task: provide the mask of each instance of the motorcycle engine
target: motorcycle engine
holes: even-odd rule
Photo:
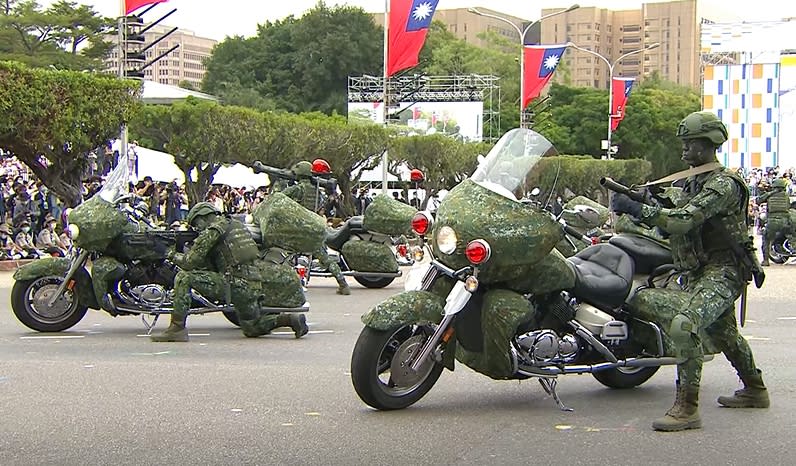
[[[579,344],[577,338],[571,334],[567,334],[560,336],[554,330],[544,329],[526,333],[517,337],[517,342],[522,354],[530,362],[535,365],[549,364],[554,363],[568,363],[573,361],[577,358],[579,351]]]
[[[160,264],[137,264],[129,268],[125,274],[124,279],[119,282],[119,296],[129,305],[139,306],[152,309],[164,307],[171,304],[171,297],[176,271],[170,264],[162,263]]]
[[[130,296],[134,298],[138,305],[148,308],[154,309],[163,307],[163,305],[169,297],[168,291],[162,286],[158,284],[148,284],[133,287],[128,290]]]

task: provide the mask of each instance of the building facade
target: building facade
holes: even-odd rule
[[[506,38],[510,43],[519,45],[519,34],[515,28],[503,21],[479,15],[470,11],[466,8],[443,10],[438,8],[434,14],[433,21],[444,23],[449,31],[457,38],[475,46],[482,47],[488,46],[488,42],[479,37],[482,33],[490,32]],[[498,16],[504,18],[523,30],[531,21],[485,8],[477,7],[478,11],[487,14]],[[538,24],[529,30],[525,38],[525,44],[534,44],[539,43],[540,35],[540,29]],[[374,21],[379,25],[384,25],[384,13],[373,13]]]
[[[697,0],[684,0],[671,2],[644,3],[640,9],[615,11],[603,8],[584,7],[541,21],[541,44],[562,44],[570,42],[601,55],[613,66],[613,77],[642,77],[657,72],[662,79],[696,88],[700,86],[700,18],[697,8]],[[608,65],[596,56],[571,48],[565,56],[563,63],[569,73],[558,73],[556,77],[559,81],[566,78],[570,85],[607,89],[611,78]],[[655,43],[660,43],[658,47],[645,52],[631,55],[619,60],[625,54],[650,46]],[[562,9],[542,9],[543,16]]]
[[[196,89],[200,89],[206,70],[206,63],[218,41],[198,36],[192,31],[179,29],[146,51],[146,59],[151,60],[165,52],[175,45],[179,45],[179,47],[144,70],[144,79],[170,85],[178,85],[183,82],[187,82]],[[172,27],[157,25],[145,33],[146,44],[150,44],[172,29]],[[115,73],[118,68],[119,51],[117,46],[111,52],[106,62],[108,71]],[[115,37],[108,39],[115,42]]]

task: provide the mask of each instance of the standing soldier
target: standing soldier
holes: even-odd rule
[[[677,365],[677,393],[673,407],[661,418],[652,423],[654,430],[671,431],[702,428],[698,404],[703,357],[700,333],[704,331],[721,350],[736,370],[745,387],[733,395],[718,397],[718,403],[726,407],[765,408],[769,406],[769,397],[747,341],[738,333],[733,303],[741,296],[754,273],[757,285],[762,285],[762,274],[746,224],[749,192],[744,180],[717,162],[716,149],[727,140],[727,129],[715,115],[709,112],[696,112],[687,116],[678,126],[677,135],[683,142],[682,159],[693,168],[682,174],[685,179],[684,197],[674,209],[642,204],[622,194],[613,194],[611,206],[616,213],[627,213],[652,226],[657,226],[669,233],[675,267],[684,280],[687,297],[685,304],[677,308],[668,331],[675,347],[675,355],[682,362]]]
[[[290,326],[298,339],[308,332],[305,316],[301,314],[271,314],[257,316],[257,303],[262,290],[257,263],[259,249],[245,226],[238,221],[224,217],[218,209],[210,203],[202,202],[195,205],[188,213],[186,221],[200,233],[187,254],[170,252],[168,257],[181,268],[175,279],[173,308],[169,327],[161,334],[151,336],[151,340],[157,342],[187,342],[186,317],[192,300],[191,289],[213,299],[224,299],[234,305],[244,336],[255,337],[268,333],[275,327]]]
[[[313,164],[307,161],[302,161],[295,164],[291,169],[294,175],[299,179],[298,183],[286,188],[283,193],[309,210],[316,213],[319,206],[319,197],[318,188],[314,186],[310,178],[313,174]],[[320,264],[330,272],[335,278],[338,284],[337,294],[346,295],[350,295],[350,288],[337,262],[333,261],[329,255],[324,244],[319,251],[304,251],[318,258]]]
[[[770,266],[769,257],[770,247],[780,235],[787,235],[791,233],[793,226],[790,217],[789,209],[790,207],[790,200],[786,190],[789,182],[783,178],[778,178],[771,183],[771,191],[761,195],[758,199],[758,204],[767,204],[765,230],[763,235],[762,248],[763,260],[761,265],[766,266]]]

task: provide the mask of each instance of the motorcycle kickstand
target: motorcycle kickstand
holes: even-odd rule
[[[147,330],[147,331],[146,335],[149,336],[156,325],[157,322],[159,318],[160,314],[154,314],[154,316],[151,323],[147,321],[147,315],[145,314],[141,314],[141,318],[144,325]]]
[[[544,390],[548,395],[552,396],[555,402],[561,411],[572,412],[575,410],[564,405],[557,393],[556,389],[557,383],[557,379],[554,377],[543,377],[538,379],[540,384]]]

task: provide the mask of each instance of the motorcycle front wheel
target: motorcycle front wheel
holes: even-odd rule
[[[66,289],[63,295],[50,306],[49,301],[56,292],[63,281],[63,277],[48,276],[30,280],[20,280],[15,282],[12,289],[11,298],[12,310],[19,321],[29,328],[41,332],[58,332],[66,330],[74,326],[83,318],[88,308],[80,303],[74,290]]]
[[[360,334],[353,351],[351,366],[352,383],[359,397],[368,405],[379,410],[393,410],[406,408],[421,399],[434,385],[439,378],[444,366],[429,359],[416,372],[411,370],[410,366],[413,359],[419,352],[432,333],[432,328],[413,325],[401,325],[386,331],[365,327]]]

